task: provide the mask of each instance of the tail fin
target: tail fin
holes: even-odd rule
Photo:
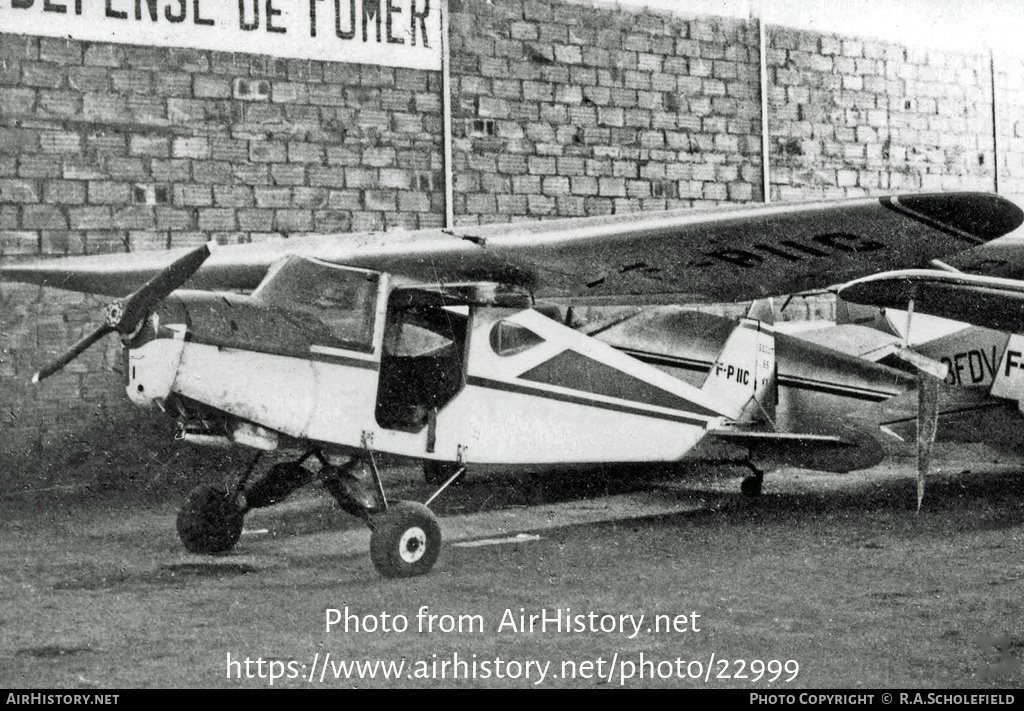
[[[711,395],[719,412],[737,422],[750,423],[766,422],[774,429],[777,396],[773,305],[771,300],[753,301],[746,317],[742,318],[734,328],[702,386],[703,391]]]

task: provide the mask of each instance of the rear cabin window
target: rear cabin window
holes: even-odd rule
[[[490,332],[490,344],[493,351],[500,356],[509,356],[524,352],[544,342],[543,338],[532,331],[514,322],[504,320],[495,323]]]

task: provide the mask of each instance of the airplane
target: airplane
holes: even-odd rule
[[[1024,446],[1024,428],[1021,419],[1024,409],[1017,365],[1024,351],[1024,338],[1007,332],[913,311],[913,302],[902,305],[912,310],[866,305],[867,300],[878,302],[877,292],[889,289],[890,274],[881,274],[836,287],[838,293],[861,300],[860,304],[837,298],[835,324],[806,327],[792,334],[801,341],[917,375],[918,390],[910,389],[857,410],[858,419],[874,424],[893,440],[918,443],[918,507],[924,495],[924,478],[928,474],[930,445],[934,442],[983,445],[1017,457]],[[983,320],[994,324],[1005,318],[1004,309]],[[927,404],[922,398],[921,385],[929,385],[932,391]],[[957,307],[928,308],[951,315]],[[869,285],[873,295],[860,290],[862,282]],[[998,245],[1005,254],[1007,245]],[[961,304],[965,294],[957,294]],[[853,284],[858,290],[846,289]]]
[[[986,243],[1024,223],[1024,213],[1008,200],[981,192],[893,196],[845,202],[744,206],[377,234],[323,235],[195,251],[70,258],[4,265],[0,278],[125,298],[110,303],[104,323],[34,375],[35,383],[53,375],[105,335],[118,334],[125,347],[127,396],[137,405],[158,407],[177,419],[181,439],[299,454],[250,482],[259,458],[231,484],[204,484],[189,494],[178,515],[177,532],[187,550],[197,553],[224,553],[237,543],[246,511],[277,503],[297,488],[318,479],[344,509],[371,527],[370,557],[384,577],[409,577],[429,573],[441,549],[440,525],[428,505],[473,464],[550,465],[678,461],[712,439],[746,445],[764,456],[841,471],[876,463],[882,454],[874,438],[847,419],[778,422],[777,394],[791,386],[776,377],[775,331],[758,305],[731,330],[700,386],[549,317],[549,304],[662,304],[750,300],[830,285],[887,269],[915,266]],[[381,453],[424,461],[424,474],[438,488],[426,502],[389,502],[375,459]],[[756,470],[749,491],[761,486]]]
[[[1016,453],[1024,443],[1020,417],[1024,410],[1024,374],[1020,373],[1024,352],[1024,312],[1021,307],[1024,283],[1018,279],[971,274],[947,268],[942,269],[894,271],[855,280],[836,289],[841,304],[854,304],[841,310],[845,313],[857,308],[868,329],[893,334],[890,338],[903,340],[924,356],[947,364],[949,372],[941,392],[940,413],[949,423],[946,431],[963,442],[982,441]],[[890,421],[886,426],[902,437],[899,427],[908,420],[906,403],[896,400],[888,404],[884,417]],[[940,331],[934,338],[923,337],[911,327],[923,320]],[[1005,244],[999,251],[1008,257]],[[852,340],[864,339],[861,331]],[[1005,272],[1007,260],[999,260]],[[886,361],[869,355],[872,360]]]

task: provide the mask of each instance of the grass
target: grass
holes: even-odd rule
[[[678,514],[540,529],[540,540],[475,548],[445,547],[432,574],[412,580],[382,580],[365,554],[309,556],[305,534],[359,527],[321,492],[305,489],[286,505],[252,514],[248,526],[268,529],[265,535],[245,536],[232,554],[211,558],[186,555],[174,536],[176,501],[191,482],[172,478],[150,489],[93,490],[88,497],[60,493],[6,499],[0,507],[0,675],[9,686],[37,688],[267,687],[268,678],[227,678],[227,658],[273,660],[305,677],[314,659],[403,661],[433,678],[367,679],[276,679],[274,686],[528,687],[538,680],[535,666],[529,678],[482,678],[484,660],[551,662],[541,686],[585,688],[595,686],[788,689],[795,688],[1019,688],[1024,679],[1017,660],[1024,645],[1024,568],[1020,566],[1024,513],[1024,479],[1003,466],[932,476],[923,511],[917,515],[911,469],[893,462],[861,475],[817,475],[789,470],[767,480],[765,496],[753,501],[738,495],[738,469],[632,473],[608,470],[555,477],[547,496],[574,505],[602,506],[603,498],[572,504],[572,495],[597,496],[653,486],[691,506]],[[525,631],[501,625],[503,619],[569,608],[576,614],[645,616],[643,631]],[[507,477],[476,476],[443,497],[442,515],[524,506],[524,488]],[[379,622],[383,614],[408,618],[407,632],[325,630],[325,615],[329,607]],[[478,619],[484,629],[419,632],[416,615],[425,605],[429,614]],[[796,662],[800,669],[793,681],[752,680],[751,660]],[[427,491],[414,468],[395,468],[388,475],[397,496],[423,499]],[[698,620],[699,631],[647,632],[655,614]],[[440,662],[458,659],[479,664],[477,679],[437,678]],[[674,678],[620,678],[641,656]],[[712,667],[708,680],[676,677],[676,659]],[[598,659],[606,673],[615,659],[613,678],[596,678]]]

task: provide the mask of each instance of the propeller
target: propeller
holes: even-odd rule
[[[917,511],[920,512],[925,492],[925,481],[930,465],[932,446],[936,438],[938,426],[938,409],[939,383],[945,380],[948,372],[948,365],[930,358],[911,349],[909,345],[909,340],[915,300],[911,299],[908,303],[907,312],[907,322],[903,346],[896,355],[916,368],[918,373],[917,460],[918,467],[917,486]]]
[[[94,344],[108,334],[117,332],[123,338],[135,335],[153,308],[190,278],[210,255],[209,245],[203,246],[179,258],[126,298],[113,301],[107,306],[105,323],[76,343],[58,358],[33,375],[32,382],[36,383],[58,372]]]

